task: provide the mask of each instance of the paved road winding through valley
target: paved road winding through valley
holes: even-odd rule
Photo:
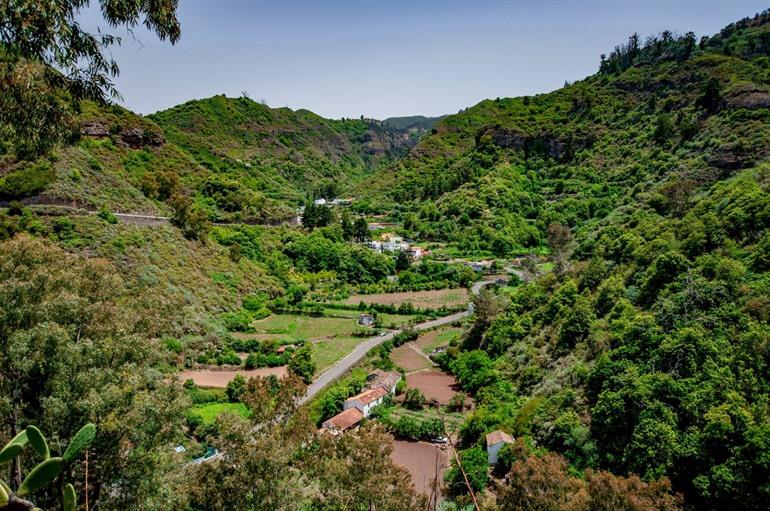
[[[309,385],[306,393],[298,403],[303,404],[308,401],[326,386],[342,376],[365,356],[368,351],[386,341],[393,339],[401,330],[395,330],[383,335],[370,338],[358,345],[347,355],[320,375],[313,383]],[[467,310],[458,313],[414,325],[411,329],[421,331],[452,323],[470,315],[471,311]],[[497,280],[483,280],[473,284],[471,290],[473,295],[477,295],[484,286],[494,284]]]

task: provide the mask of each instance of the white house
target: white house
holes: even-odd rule
[[[373,316],[371,314],[367,313],[363,313],[361,314],[360,314],[357,322],[359,325],[366,326],[372,326],[375,324],[375,320]]]
[[[407,252],[409,256],[413,259],[418,259],[422,257],[424,255],[425,251],[422,247],[412,246]]]
[[[410,246],[407,242],[399,241],[387,241],[382,243],[382,252],[388,252],[407,251]]]
[[[325,198],[318,198],[313,201],[315,205],[326,205],[327,202]]]
[[[364,417],[368,417],[370,414],[372,409],[383,402],[384,398],[390,393],[387,390],[381,387],[377,387],[363,392],[346,400],[343,405],[343,410],[354,408],[360,411]]]
[[[486,442],[488,458],[488,463],[492,465],[496,464],[498,460],[498,456],[500,451],[504,445],[513,443],[512,437],[508,434],[500,430],[496,430],[486,435]]]

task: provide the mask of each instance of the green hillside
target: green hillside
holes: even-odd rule
[[[764,18],[725,29],[721,34],[697,43],[693,38],[662,36],[633,58],[627,52],[611,61],[634,59],[634,65],[604,65],[599,73],[549,94],[484,101],[456,115],[446,117],[404,158],[361,188],[361,195],[372,194],[379,201],[400,205],[395,210],[411,232],[420,237],[452,242],[465,251],[490,251],[502,255],[514,249],[536,247],[545,243],[545,227],[554,221],[587,231],[619,206],[639,203],[643,192],[655,197],[670,195],[677,182],[687,183],[694,190],[705,190],[711,184],[763,160],[768,154],[770,85],[767,64],[768,25]]]
[[[257,193],[268,199],[299,205],[312,197],[331,196],[346,191],[344,183],[359,180],[376,168],[404,154],[413,143],[408,135],[385,127],[378,121],[358,119],[334,120],[325,119],[307,110],[273,109],[244,97],[232,99],[222,95],[202,100],[195,100],[149,116],[162,127],[167,138],[187,152],[197,161],[217,174],[219,182],[212,185]],[[238,209],[238,204],[222,204],[227,208]]]
[[[385,118],[382,122],[384,125],[397,130],[408,131],[413,131],[420,133],[429,130],[439,121],[446,116],[428,117],[418,115],[416,116],[394,117]]]
[[[765,509],[770,498],[770,400],[770,307],[770,263],[770,12],[729,26],[710,39],[662,34],[643,43],[634,37],[601,60],[599,73],[553,92],[532,97],[488,100],[440,121],[404,159],[383,172],[370,202],[380,201],[410,236],[448,242],[461,253],[505,256],[547,247],[554,270],[544,274],[527,265],[535,280],[478,302],[474,323],[460,343],[439,360],[475,398],[476,409],[460,430],[463,447],[483,446],[485,433],[500,428],[540,449],[562,454],[575,474],[589,468],[637,474],[647,481],[668,477],[688,509]],[[528,458],[516,450],[501,468],[526,489],[535,477],[550,478],[553,492],[569,484],[538,464],[538,455]]]

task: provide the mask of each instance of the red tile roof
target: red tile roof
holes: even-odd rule
[[[401,374],[397,372],[389,372],[378,370],[368,375],[369,382],[368,386],[371,388],[382,387],[389,391],[396,385],[401,378]]]
[[[486,435],[486,443],[488,447],[502,442],[509,443],[513,443],[512,437],[508,434],[500,430],[496,430]]]
[[[340,431],[343,431],[360,422],[363,418],[362,412],[356,408],[349,408],[324,422],[323,427],[329,429],[333,428]]]
[[[363,392],[346,400],[347,401],[351,401],[356,400],[360,402],[365,405],[375,401],[390,393],[382,387],[378,387]]]

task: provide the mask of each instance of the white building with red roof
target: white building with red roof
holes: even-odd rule
[[[343,403],[343,410],[354,408],[359,410],[363,415],[363,417],[368,417],[370,414],[372,409],[383,402],[384,398],[390,393],[385,388],[377,387],[372,389],[364,391],[357,395],[349,398]]]
[[[504,445],[513,443],[513,438],[508,434],[500,430],[496,430],[486,435],[486,444],[488,456],[488,464],[493,465],[497,463],[500,450],[502,449]]]

